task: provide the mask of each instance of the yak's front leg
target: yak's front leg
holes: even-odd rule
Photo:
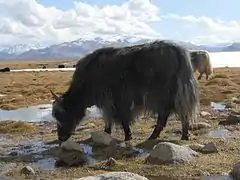
[[[152,139],[157,139],[159,137],[160,133],[164,128],[166,126],[169,115],[170,115],[169,111],[165,111],[165,112],[158,113],[157,125],[155,127],[150,137],[149,136],[149,140]]]
[[[104,132],[105,132],[111,135],[112,131],[112,127],[113,125],[112,120],[113,122],[113,117],[109,114],[107,114],[111,112],[109,111],[108,111],[105,109],[103,109],[103,117],[105,124]]]
[[[116,116],[115,116],[117,121],[120,123],[121,123],[122,127],[124,131],[125,137],[125,141],[128,141],[132,139],[132,133],[130,127],[131,122],[133,122],[132,114],[130,108],[130,104],[129,107],[125,105],[125,107],[123,104],[119,104],[115,107],[116,109]]]
[[[124,121],[123,120],[122,124],[125,136],[125,140],[123,141],[128,141],[132,139],[132,135],[129,123]]]

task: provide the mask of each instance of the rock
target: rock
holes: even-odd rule
[[[198,130],[204,128],[211,128],[211,125],[207,123],[203,122],[198,122],[200,123],[195,123],[190,125],[189,128],[189,130]]]
[[[107,173],[101,174],[93,176],[89,176],[80,178],[73,179],[76,180],[149,180],[149,179],[143,176],[141,176],[137,174],[129,172],[109,172]]]
[[[236,104],[240,104],[240,99],[238,98],[234,98],[233,97],[232,102]]]
[[[234,104],[230,103],[226,103],[225,106],[225,108],[229,109],[234,107]]]
[[[157,144],[150,153],[151,154],[147,157],[146,161],[152,164],[178,164],[188,162],[194,159],[198,154],[197,152],[186,146],[182,146],[178,145],[168,142],[164,142]]]
[[[234,165],[232,170],[229,174],[231,177],[232,175],[233,180],[239,180],[240,178],[240,162],[239,162]]]
[[[111,137],[111,135],[105,132],[101,131],[97,132],[91,132],[91,136],[94,143],[100,145],[104,145],[108,146],[111,145],[115,145],[117,142],[117,140]]]
[[[18,154],[18,152],[12,152],[8,154],[11,156],[17,156]]]
[[[79,144],[78,144],[70,139],[66,141],[61,144],[61,148],[65,149],[66,150],[74,150],[82,152],[84,152],[83,146],[82,148]]]
[[[192,144],[190,145],[186,145],[189,147],[193,150],[196,151],[200,151],[201,153],[202,149],[203,151],[204,145],[200,144]]]
[[[56,162],[56,166],[67,165],[71,166],[75,166],[78,165],[83,164],[86,162],[86,158],[85,156],[83,147],[80,146],[80,145],[69,139],[69,140],[66,141],[62,143],[59,149],[56,154],[57,158],[58,156],[58,161]]]
[[[35,172],[32,167],[28,166],[26,166],[22,168],[20,172],[23,174],[30,175],[30,174],[35,175]]]
[[[219,125],[238,125],[236,124],[240,123],[240,115],[235,115],[231,114],[226,118],[228,119],[219,122]]]
[[[87,162],[85,155],[83,152],[74,150],[66,150],[62,148],[61,148],[57,151],[56,155],[58,159],[59,160],[57,160],[55,165],[57,166],[61,166],[65,165],[70,166],[76,166],[84,164]]]
[[[209,112],[203,111],[199,114],[203,117],[211,116],[211,114]]]
[[[204,146],[203,151],[205,153],[217,153],[218,151],[216,146],[213,142],[209,142],[211,143],[208,143]]]

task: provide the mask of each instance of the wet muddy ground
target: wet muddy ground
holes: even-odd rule
[[[74,136],[73,140],[79,143],[79,146],[83,147],[86,159],[86,163],[78,167],[57,167],[56,163],[58,159],[56,155],[58,148],[58,143],[56,140],[56,126],[51,116],[51,105],[37,106],[6,111],[0,115],[2,123],[7,123],[6,119],[23,120],[25,118],[30,122],[24,122],[37,127],[35,132],[21,132],[15,131],[12,133],[5,133],[1,134],[0,145],[0,173],[2,177],[10,178],[22,177],[23,179],[28,177],[31,179],[33,176],[20,173],[20,169],[27,165],[33,168],[38,177],[45,179],[51,174],[55,174],[49,179],[57,179],[63,176],[67,179],[73,177],[80,177],[98,172],[103,172],[116,169],[120,171],[119,167],[105,167],[103,163],[111,157],[115,158],[124,168],[122,169],[128,169],[123,163],[134,161],[132,166],[137,161],[146,158],[153,146],[162,140],[172,141],[181,144],[180,139],[181,136],[180,123],[173,118],[168,122],[168,126],[161,135],[160,140],[152,141],[145,141],[150,133],[155,122],[150,118],[143,118],[133,128],[134,139],[131,143],[120,142],[118,146],[110,147],[101,147],[95,146],[90,137],[90,132],[99,130],[103,130],[103,121],[99,112],[94,107],[88,111],[88,120],[78,127]],[[226,118],[230,110],[226,108],[224,104],[218,103],[210,103],[210,116],[204,118],[204,121],[212,125],[212,128],[204,129],[192,132],[194,142],[194,138],[198,143],[199,137],[207,139],[216,139],[218,143],[222,141],[226,141],[239,138],[239,125],[229,126],[216,125],[218,121]],[[195,171],[191,172],[193,177],[200,177],[207,180],[224,179],[231,179],[226,172],[219,171],[212,174],[209,172],[203,172],[199,174]],[[121,129],[116,129],[114,136],[120,140],[124,137]],[[151,179],[157,179],[147,174],[142,174]],[[158,178],[165,178],[165,174],[159,174]],[[75,173],[78,168],[84,173]],[[74,174],[66,175],[69,170]],[[12,117],[19,117],[15,119]],[[148,128],[145,127],[147,123]],[[191,143],[191,141],[186,143]]]

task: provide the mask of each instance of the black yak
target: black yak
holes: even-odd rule
[[[58,65],[58,68],[64,68],[66,67],[62,64]]]
[[[193,50],[195,51],[190,51],[191,61],[194,71],[195,73],[198,69],[199,74],[198,79],[199,80],[201,79],[203,74],[205,73],[206,75],[206,80],[208,80],[210,75],[214,74],[213,73],[213,70],[212,65],[210,60],[210,56],[208,52],[203,50]]]
[[[77,63],[75,71],[73,75],[69,89],[63,95],[59,97],[51,91],[54,98],[52,111],[52,115],[57,121],[57,132],[60,142],[66,141],[70,138],[76,127],[85,115],[86,108],[95,105],[102,111],[105,123],[105,132],[111,134],[113,124],[122,126],[125,134],[125,141],[132,140],[132,135],[130,125],[135,122],[135,117],[141,112],[158,114],[157,123],[149,139],[156,139],[166,125],[168,117],[173,113],[177,115],[181,121],[182,125],[182,140],[188,140],[189,136],[188,132],[190,120],[194,120],[199,101],[197,84],[191,64],[189,52],[185,48],[170,41],[154,41],[154,42],[132,46],[115,48],[111,47],[103,48],[97,50],[87,55]]]
[[[6,68],[0,69],[0,72],[10,72],[10,68],[8,67],[4,67]]]

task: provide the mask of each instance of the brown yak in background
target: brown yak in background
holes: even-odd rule
[[[214,72],[213,71],[212,65],[210,60],[210,56],[208,52],[204,50],[192,50],[194,51],[190,51],[191,59],[192,66],[194,70],[195,73],[197,69],[200,74],[198,77],[198,81],[199,80],[201,79],[203,74],[205,73],[206,75],[206,80],[208,80],[210,75]]]

